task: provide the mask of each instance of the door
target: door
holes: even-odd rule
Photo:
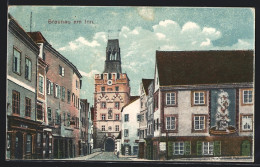
[[[247,140],[246,140],[242,142],[242,148],[241,153],[242,151],[242,156],[250,156],[251,154],[251,145],[249,141]]]
[[[17,134],[16,132],[15,145],[15,159],[22,159],[23,157],[23,134],[18,132]]]

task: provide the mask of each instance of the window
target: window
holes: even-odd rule
[[[137,117],[137,121],[140,121],[140,116],[142,115],[138,114]]]
[[[204,130],[205,128],[205,116],[194,116],[194,130]]]
[[[159,118],[157,118],[157,125],[156,123],[157,127],[157,131],[159,128]]]
[[[115,116],[117,121],[118,119],[119,121],[119,114],[117,114]]]
[[[44,92],[44,80],[43,76],[39,75],[39,91],[42,95]]]
[[[37,103],[37,118],[38,120],[42,120],[43,118],[43,108],[41,103]]]
[[[71,97],[70,90],[67,90],[67,102],[70,103]]]
[[[55,86],[55,97],[58,98],[60,97],[60,87],[57,83]]]
[[[104,114],[101,115],[102,120],[106,120],[106,115]]]
[[[117,79],[120,79],[120,75],[121,74],[117,73]]]
[[[116,125],[115,127],[115,131],[119,131],[119,125]]]
[[[112,79],[112,76],[110,72],[108,75],[108,79]]]
[[[47,111],[48,113],[48,121],[49,123],[52,122],[52,113],[51,108],[46,109],[49,111]]]
[[[105,131],[105,125],[102,125],[102,131]]]
[[[75,107],[75,95],[76,94],[72,93],[72,101],[74,104]]]
[[[174,145],[173,149],[174,148],[173,152],[175,156],[176,155],[183,155],[184,153],[184,142],[174,142],[173,146]]]
[[[159,92],[155,93],[154,98],[154,108],[157,109],[158,109],[158,93]]]
[[[59,66],[59,74],[60,76],[64,76],[65,72],[64,68],[61,66]]]
[[[176,105],[176,93],[174,92],[170,93],[166,93],[166,105]]]
[[[25,100],[25,105],[26,103],[25,108],[25,116],[30,117],[31,115],[31,99],[30,99],[26,97]]]
[[[60,115],[58,111],[59,110],[56,110],[56,114],[55,118],[56,120],[56,124],[60,124]]]
[[[30,59],[26,58],[25,61],[25,79],[30,80],[31,80],[32,72],[32,64]]]
[[[62,99],[64,102],[65,98],[65,87],[62,87]]]
[[[42,144],[41,139],[42,141],[41,134],[41,133],[37,133],[37,147],[41,147],[41,142]]]
[[[252,90],[243,90],[243,103],[246,104],[252,104],[253,102],[253,97]]]
[[[106,108],[106,102],[101,102],[101,108]]]
[[[129,120],[129,114],[126,114],[124,115],[125,121],[126,122],[130,121]]]
[[[67,126],[70,126],[70,113],[67,113]]]
[[[101,79],[103,79],[103,74],[101,74]]]
[[[119,109],[120,102],[119,104],[119,102],[115,102],[115,108]]]
[[[21,70],[20,72],[21,66],[20,68],[21,64],[21,52],[20,52],[14,48],[13,53],[14,54],[13,59],[13,71],[18,74],[20,74]]]
[[[105,87],[101,87],[101,91],[105,91]]]
[[[176,117],[166,117],[166,129],[169,130],[175,130],[176,128]]]
[[[203,142],[203,147],[202,152],[203,150],[203,155],[213,155],[213,150],[214,146],[213,142]]]
[[[65,127],[66,125],[66,113],[64,111],[63,116],[63,121]]]
[[[206,104],[205,100],[206,102],[205,96],[206,98],[206,94],[205,91],[195,91],[197,92],[193,92],[193,105],[204,105]]]
[[[129,136],[129,132],[128,129],[124,129],[124,137],[128,137]]]
[[[116,91],[119,91],[119,87],[117,85],[115,88]]]
[[[47,93],[48,95],[52,95],[53,93],[53,83],[49,80],[47,80]]]
[[[110,127],[109,125],[108,130],[111,131],[112,129],[111,125]]]
[[[26,136],[26,153],[31,153],[32,147],[32,135],[28,134]]]
[[[78,89],[78,80],[76,80],[76,89]]]
[[[242,130],[246,131],[250,130],[248,131],[252,130],[252,124],[253,120],[252,115],[243,115],[242,118]]]
[[[137,129],[137,136],[140,136],[140,129]]]

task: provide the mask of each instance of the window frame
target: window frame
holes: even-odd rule
[[[38,87],[39,85],[39,89],[38,89],[40,94],[44,95],[44,87],[45,89],[44,84],[45,84],[44,77],[43,75],[39,74],[39,80],[38,85],[39,83]],[[41,82],[42,88],[41,86],[40,88],[40,78],[42,78],[42,84]],[[42,90],[41,92],[41,87],[42,89]]]
[[[48,107],[47,110],[47,115],[48,123],[50,124],[52,121],[52,111],[50,107]]]
[[[115,125],[115,131],[118,132],[119,132],[119,125]]]
[[[253,105],[254,103],[254,93],[253,88],[249,88],[247,89],[241,89],[241,104],[242,106],[249,105]],[[249,91],[253,94],[251,94],[252,98],[251,97],[252,101],[250,102],[245,102],[245,97],[244,99],[245,93],[244,95],[245,91],[246,91],[250,92]]]
[[[205,90],[198,90],[194,91],[191,91],[191,106],[207,106],[207,91]],[[199,103],[195,103],[195,94],[198,93],[199,93]],[[204,94],[203,98],[204,96],[204,103],[200,103],[200,96],[201,98],[200,94],[203,93]]]
[[[71,99],[71,92],[68,88],[67,91],[67,103],[71,104],[70,103]]]
[[[120,119],[120,114],[115,114],[115,120],[119,121]]]
[[[102,125],[101,127],[101,131],[104,131],[102,132],[106,131],[105,126],[106,125]]]
[[[192,114],[192,133],[206,133],[208,128],[208,115],[206,114]],[[198,117],[199,117],[199,125],[201,125],[200,122],[201,121],[200,117],[204,117],[204,125],[203,123],[204,128],[202,129],[195,129],[196,125],[196,121],[195,118]]]
[[[44,108],[42,103],[37,102],[36,115],[36,119],[42,121],[43,121],[43,112],[44,114],[43,110]],[[41,110],[39,110],[38,106],[41,106]],[[41,111],[41,114],[38,113]]]
[[[116,109],[119,109],[120,107],[120,102],[116,101],[114,104],[114,108]],[[117,103],[118,105],[119,106],[116,105]]]
[[[185,153],[185,142],[181,141],[175,141],[177,142],[173,142],[173,155],[184,155]],[[181,145],[180,147],[181,143],[183,144],[182,148],[184,149],[182,150],[181,149]],[[177,152],[179,153],[176,153],[176,148],[178,148]],[[177,143],[177,147],[176,145]],[[182,151],[182,153],[180,152]]]
[[[12,90],[12,113],[18,115],[20,115],[20,92],[16,91],[17,90]],[[14,99],[14,93],[16,95],[17,99]],[[16,108],[16,109],[14,112],[14,108]],[[16,105],[17,103],[17,107]]]
[[[101,114],[101,120],[104,121],[106,120],[106,114]]]
[[[202,155],[206,155],[209,156],[214,155],[214,142],[212,141],[203,141],[202,144]],[[205,143],[207,143],[207,151],[205,154]],[[212,149],[212,150],[209,149],[213,148]],[[211,150],[211,154],[210,152]]]
[[[63,77],[65,76],[65,71],[64,66],[63,68],[60,64],[59,66],[59,75]]]
[[[31,59],[27,56],[25,58],[25,78],[26,80],[31,81],[32,79],[32,63]],[[27,60],[31,63],[31,67],[29,67],[31,68],[26,68],[27,67]],[[28,74],[27,73],[26,70],[27,69],[28,69],[28,73],[29,73],[29,70],[30,72],[30,77],[29,74]],[[26,74],[28,75],[28,77],[27,75],[26,77]]]
[[[66,90],[64,86],[61,86],[61,97],[62,101],[65,101],[66,95]]]
[[[60,98],[60,86],[57,84],[55,84],[55,95],[54,93],[55,98]]]
[[[165,105],[168,106],[177,106],[177,91],[172,91],[170,92],[166,92],[165,95]],[[174,104],[171,103],[171,96],[172,98],[171,94],[174,94]],[[167,101],[168,95],[169,93],[170,97],[170,102],[168,105],[168,99]]]
[[[124,129],[124,137],[129,137],[129,129]],[[127,133],[126,134],[126,132],[127,132]]]
[[[27,97],[25,97],[25,117],[31,117],[31,107],[32,109],[31,103],[31,99]],[[27,103],[28,101],[29,103],[30,104]],[[28,109],[29,107],[29,111]]]
[[[164,131],[166,132],[167,131],[175,133],[179,132],[178,131],[178,115],[176,114],[168,114],[164,116]],[[168,118],[170,118],[170,129],[167,128],[167,122],[168,124],[167,119]],[[174,118],[174,127],[175,128],[171,129],[172,123],[172,118]]]
[[[32,153],[32,135],[30,134],[26,134],[26,148],[25,152],[28,153]],[[28,149],[29,146],[29,151]],[[28,139],[28,137],[29,137],[29,138]],[[31,140],[28,140],[29,139]]]
[[[253,118],[253,114],[240,114],[240,132],[253,132],[253,125],[254,119]],[[249,119],[250,117],[251,121],[251,129],[244,129],[243,118],[244,117],[249,117],[246,119]]]
[[[17,48],[18,47],[13,46],[13,58],[12,63],[13,61],[12,67],[12,71],[16,74],[20,76],[21,76],[21,67],[22,55],[22,51]],[[15,50],[19,53],[20,53],[19,67],[19,71],[15,71],[14,61],[15,55]]]
[[[102,101],[101,103],[101,107],[102,109],[106,109],[106,102]],[[102,105],[105,104],[104,106]]]
[[[129,114],[124,114],[124,122],[129,122]],[[126,116],[128,116],[126,117]],[[126,119],[127,118],[127,119]]]

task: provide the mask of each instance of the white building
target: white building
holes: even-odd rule
[[[129,104],[125,105],[122,109],[121,113],[122,117],[122,121],[121,144],[122,142],[121,154],[126,155],[137,155],[138,153],[139,132],[138,130],[139,124],[138,120],[138,116],[140,112],[139,110],[140,106],[140,97],[138,96],[132,96],[131,95]]]

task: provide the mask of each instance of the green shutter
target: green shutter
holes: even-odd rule
[[[191,153],[191,146],[190,141],[185,141],[184,146],[185,149],[184,152],[185,150],[184,154],[186,155],[190,155]]]
[[[169,157],[173,155],[173,142],[168,142],[168,155]]]
[[[221,142],[219,141],[215,141],[214,144],[214,156],[218,156],[221,155]]]
[[[202,142],[201,141],[197,141],[197,155],[202,155]]]

